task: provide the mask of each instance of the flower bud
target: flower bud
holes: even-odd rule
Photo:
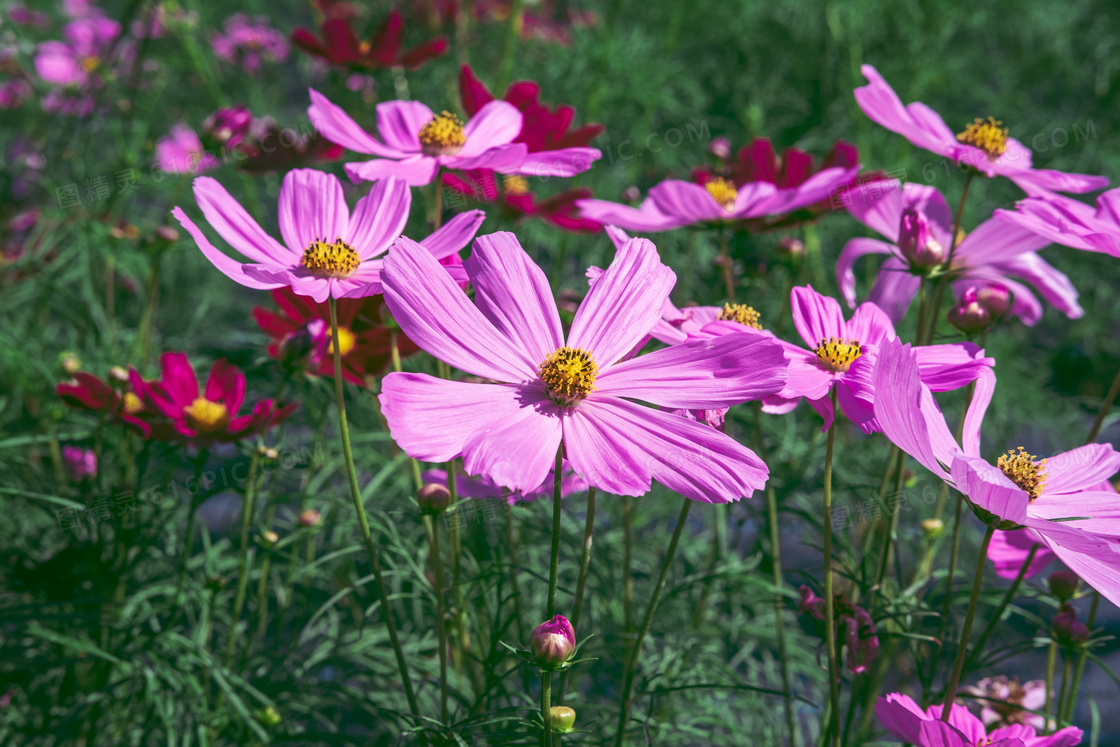
[[[930,518],[921,521],[921,527],[925,536],[930,539],[934,539],[941,535],[944,529],[944,522],[940,519]]]
[[[1049,580],[1049,584],[1051,591],[1056,597],[1064,602],[1072,598],[1076,593],[1078,589],[1080,581],[1079,577],[1073,572],[1066,570],[1059,570],[1050,575]]]
[[[622,201],[626,203],[637,203],[641,196],[641,193],[637,186],[629,186],[622,191],[621,196]]]
[[[427,483],[421,487],[417,494],[417,501],[423,513],[438,514],[448,509],[451,503],[451,498],[449,490],[445,485],[438,483]]]
[[[977,299],[977,294],[975,288],[967,288],[957,303],[947,313],[947,320],[957,329],[968,334],[984,330],[991,323],[991,313]]]
[[[530,642],[537,664],[546,669],[554,669],[560,667],[570,658],[574,651],[576,643],[574,630],[568,620],[563,616],[558,614],[553,618],[539,625],[532,633]]]
[[[313,527],[318,525],[321,521],[321,516],[319,511],[314,509],[306,509],[299,514],[298,519],[300,525],[306,527]]]
[[[1055,639],[1060,645],[1071,646],[1087,642],[1090,638],[1090,632],[1086,625],[1078,621],[1076,611],[1069,603],[1064,603],[1052,623],[1052,631]]]
[[[269,706],[257,711],[256,716],[259,722],[266,727],[271,728],[278,726],[282,721],[281,717],[274,707]]]
[[[72,352],[65,352],[59,355],[59,366],[63,373],[69,376],[72,376],[82,369],[82,362],[78,356]]]
[[[721,136],[713,139],[708,146],[708,151],[719,160],[726,161],[730,159],[732,150],[730,140],[725,137]]]
[[[279,541],[279,535],[275,532],[270,530],[268,531],[264,531],[260,536],[260,543],[263,547],[268,548],[274,547]]]
[[[232,147],[240,143],[249,131],[253,118],[250,110],[242,106],[218,109],[203,121],[201,132],[202,136],[219,145],[228,145]]]
[[[781,254],[789,258],[794,259],[803,257],[805,253],[805,247],[803,242],[795,237],[791,236],[784,236],[779,242],[778,247]]]
[[[943,263],[947,257],[946,249],[933,238],[928,220],[924,214],[908,207],[901,215],[898,244],[903,257],[914,267],[920,269],[929,269]]]
[[[173,243],[179,241],[180,235],[176,229],[168,225],[161,225],[154,231],[154,237],[159,241],[170,243]]]
[[[562,733],[570,733],[573,729],[576,717],[576,713],[572,708],[565,706],[552,706],[550,709],[550,723],[552,731]]]
[[[78,482],[95,477],[97,472],[97,459],[94,451],[73,446],[63,446],[62,451],[63,462],[67,473],[71,480]]]
[[[120,366],[112,366],[107,373],[111,383],[115,385],[124,385],[129,383],[130,379],[128,371]]]
[[[1010,307],[1011,303],[1011,296],[1009,290],[1001,285],[985,287],[977,292],[977,299],[989,312],[992,319],[997,319],[1004,315]]]

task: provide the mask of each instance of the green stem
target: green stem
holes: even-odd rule
[[[824,586],[825,607],[824,615],[829,684],[829,724],[826,732],[831,735],[831,742],[835,747],[839,747],[840,734],[839,715],[839,671],[835,631],[833,578],[832,577],[832,540],[831,521],[832,495],[832,474],[837,408],[837,388],[833,386],[830,395],[832,408],[833,420],[828,430],[824,471],[823,500],[823,520]]]
[[[692,502],[689,498],[684,498],[659,576],[637,638],[632,647],[625,665],[618,726],[616,738],[616,747],[621,747],[625,742],[625,728],[629,718],[630,702],[630,695],[643,642],[651,626],[660,596],[665,585],[670,567],[678,545]]]
[[[399,346],[399,331],[395,323],[388,324],[390,337],[391,362],[394,372],[400,373],[402,370],[402,365]],[[419,491],[423,484],[421,475],[420,464],[415,458],[409,457],[410,466],[415,490]],[[453,488],[449,475],[448,491],[457,490],[457,484]]]
[[[901,511],[901,505],[900,500],[890,517],[884,523],[884,531],[883,544],[875,586],[881,590],[889,566],[892,544],[896,537],[899,515]],[[895,490],[895,497],[900,499],[905,475],[905,452],[899,449],[895,466],[896,473]],[[883,505],[884,496],[880,496],[880,505]]]
[[[954,700],[966,657],[971,629],[983,580],[983,574],[987,556],[987,551],[995,529],[988,525],[979,553],[977,566],[970,595],[969,604],[959,640],[957,653],[946,691],[941,720],[945,722],[949,721]]]
[[[551,703],[551,684],[552,672],[546,669],[542,674],[541,705],[542,729],[541,743],[542,747],[551,747],[552,737],[550,713]]]
[[[1080,685],[1088,656],[1089,643],[1087,641],[1079,653],[1075,669],[1069,697],[1064,714],[1066,722],[1071,721],[1073,717]],[[1101,594],[1094,590],[1093,597],[1087,621],[1087,628],[1092,631],[1099,606]]]
[[[1056,705],[1056,728],[1062,723],[1064,723],[1062,713],[1063,705],[1066,699],[1067,691],[1070,685],[1071,675],[1072,657],[1067,654],[1063,656],[1064,663],[1062,673],[1062,681]]]
[[[393,66],[391,70],[394,86],[394,92],[398,100],[406,101],[410,99],[410,91],[406,73],[404,68],[399,66]]]
[[[438,654],[440,673],[440,705],[441,723],[449,724],[448,713],[447,680],[447,642],[444,597],[444,569],[441,557],[438,522],[434,521],[431,516],[425,515],[423,520],[431,548],[432,563],[435,576],[436,625],[439,650]]]
[[[508,23],[503,40],[500,55],[494,91],[503,91],[510,80],[512,74],[514,53],[517,45],[517,39],[521,32],[524,18],[524,0],[511,0],[509,11]]]
[[[954,582],[959,552],[959,543],[962,520],[963,498],[958,494],[956,498],[956,505],[949,562],[946,579],[945,592],[939,629],[937,638],[939,645],[943,647],[951,608]],[[944,648],[939,648],[936,656],[932,657],[931,666],[931,682]]]
[[[949,281],[948,277],[942,277],[936,284],[933,303],[928,312],[928,328],[924,331],[919,328],[917,344],[928,344],[932,340],[939,320],[940,310]],[[944,267],[951,268],[954,255],[958,245],[964,210],[970,187],[976,172],[971,169],[966,178],[962,193],[954,219],[950,250]]]
[[[250,543],[249,535],[254,507],[255,489],[261,452],[260,447],[255,447],[250,460],[249,472],[242,509],[242,521],[240,543],[238,580],[223,661],[223,668],[229,670],[232,664],[238,639],[236,631],[245,601],[250,565],[249,557]]]
[[[1008,589],[994,613],[989,616],[988,622],[973,648],[973,653],[969,659],[970,663],[981,653],[984,645],[1000,620],[1004,612],[1014,598],[1040,546],[1033,543],[1012,584]]]
[[[589,572],[592,545],[596,499],[596,491],[595,487],[589,487],[588,493],[587,512],[583,540],[581,562],[570,621],[573,629],[578,630],[586,582]],[[570,669],[564,671],[561,677],[557,703],[563,705]]]
[[[735,286],[733,270],[727,243],[726,229],[722,225],[719,229],[719,241],[721,261],[726,294],[728,303],[735,304]]]
[[[159,250],[154,256],[147,281],[147,295],[145,307],[142,313],[139,332],[139,367],[142,371],[146,367],[151,347],[151,340],[154,329],[154,323],[159,297],[159,280],[163,250]]]
[[[621,496],[621,506],[623,517],[624,543],[623,571],[624,579],[623,585],[624,597],[624,628],[628,633],[632,628],[633,617],[632,612],[633,589],[632,568],[632,523],[631,504],[629,496]]]
[[[1120,391],[1120,370],[1114,379],[1087,438],[1086,443],[1090,443],[1094,442],[1102,426],[1107,414]]]
[[[558,449],[555,461],[553,507],[551,551],[549,585],[546,620],[551,620],[556,613],[555,608],[555,602],[557,593],[561,522],[562,517],[561,504],[561,482],[563,455],[563,444]]]
[[[1054,723],[1050,718],[1053,702],[1053,681],[1055,665],[1057,654],[1057,642],[1052,639],[1048,651],[1045,678],[1045,696],[1044,712],[1046,720],[1042,730],[1042,734],[1047,734],[1051,730],[1050,726]]]
[[[269,549],[264,555],[261,566],[260,575],[258,582],[256,611],[257,617],[257,627],[247,650],[252,651],[257,640],[263,639],[267,631],[268,619],[268,584],[273,550]],[[279,478],[278,472],[273,485],[264,521],[264,531],[272,531],[275,519],[276,491],[276,484]]]
[[[192,495],[189,502],[189,513],[186,532],[177,575],[176,591],[174,597],[174,605],[171,619],[175,620],[181,601],[181,597],[184,585],[187,565],[193,544],[193,539],[196,516],[197,504],[194,496]],[[201,449],[197,457],[193,483],[198,487],[201,496],[202,490],[200,483],[201,474],[209,452],[205,449]]]
[[[377,548],[373,542],[368,520],[362,500],[353,458],[347,422],[341,367],[341,345],[339,341],[336,300],[333,296],[328,299],[332,334],[336,404],[338,410],[340,433],[352,497],[363,540],[372,569],[381,605],[382,614],[394,652],[409,708],[414,718],[419,718],[419,711],[404,655],[399,640],[396,625],[393,617],[383,576]]]

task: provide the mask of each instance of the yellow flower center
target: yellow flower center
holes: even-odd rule
[[[100,59],[96,56],[86,56],[79,59],[79,64],[85,72],[90,73],[98,69],[100,65]]]
[[[123,399],[123,409],[128,414],[134,414],[142,411],[144,407],[139,397],[134,392],[125,392]]]
[[[1046,458],[1036,462],[1036,457],[1026,452],[1024,448],[1020,446],[1017,451],[1011,450],[997,459],[997,466],[1006,476],[1019,487],[1028,493],[1031,502],[1040,497],[1043,491],[1046,479],[1044,471],[1047,463]]]
[[[986,152],[990,160],[996,160],[1005,152],[1007,143],[1008,129],[1001,126],[1002,122],[990,116],[985,120],[978,118],[962,132],[956,135],[959,142],[976,147]]]
[[[717,315],[716,319],[733,321],[746,326],[761,330],[762,326],[759,322],[760,316],[758,312],[750,306],[743,304],[736,304],[726,303]]]
[[[188,423],[195,429],[203,433],[211,433],[222,430],[229,424],[230,416],[227,408],[224,404],[210,401],[204,397],[198,397],[193,400],[192,404],[184,408]]]
[[[348,328],[341,326],[338,329],[339,347],[340,355],[345,356],[353,349],[356,343],[356,335]],[[333,339],[330,339],[328,346],[327,355],[333,355],[334,349]]]
[[[356,250],[340,238],[336,238],[334,242],[329,243],[321,239],[316,239],[304,252],[301,259],[301,265],[319,277],[330,278],[343,278],[351,276],[361,262],[360,256]]]
[[[737,189],[732,181],[720,177],[716,177],[711,179],[704,184],[705,188],[713,198],[725,211],[729,211],[733,209],[737,196]]]
[[[504,175],[502,178],[503,192],[507,195],[523,195],[529,192],[529,187],[528,182],[525,178],[515,175]]]
[[[423,152],[429,155],[452,155],[459,152],[465,143],[466,138],[463,132],[463,124],[456,115],[445,110],[436,116],[422,127],[418,135]]]
[[[590,353],[581,349],[564,346],[554,351],[539,365],[538,372],[541,379],[548,387],[554,400],[562,404],[573,404],[583,399],[596,388],[594,382],[598,373],[598,368]]]
[[[843,340],[832,336],[819,342],[815,350],[818,359],[823,365],[836,372],[847,372],[852,362],[862,354],[862,348],[859,342],[855,340]]]

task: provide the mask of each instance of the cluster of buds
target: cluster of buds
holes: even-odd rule
[[[1011,296],[1009,291],[1001,286],[988,286],[982,288],[970,287],[965,289],[955,305],[948,310],[947,319],[957,329],[967,334],[971,334],[982,331],[1005,314],[1011,306]]]

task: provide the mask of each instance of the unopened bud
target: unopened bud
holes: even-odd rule
[[[641,193],[637,186],[629,186],[622,191],[621,196],[622,201],[628,203],[637,203],[641,196]]]
[[[112,366],[108,372],[108,377],[111,384],[120,385],[128,384],[130,380],[128,371],[120,366]]]
[[[552,731],[560,733],[570,733],[573,729],[576,717],[576,713],[572,708],[565,706],[552,706],[550,709],[550,723]]]
[[[708,146],[708,151],[719,160],[726,161],[730,159],[731,155],[731,144],[728,138],[721,136],[713,139]]]
[[[957,329],[968,334],[981,331],[988,327],[991,321],[991,313],[977,299],[977,294],[975,288],[968,288],[962,295],[959,301],[948,310],[947,317],[948,321]]]
[[[921,521],[921,527],[925,536],[930,539],[934,539],[940,536],[944,529],[944,522],[940,519],[934,518],[930,518]]]
[[[279,453],[275,448],[262,446],[257,449],[259,454],[262,459],[274,461],[279,458]]]
[[[1010,307],[1011,303],[1011,295],[1009,290],[1002,286],[990,286],[982,289],[977,292],[977,299],[989,312],[992,319],[997,319],[1004,315]]]
[[[530,642],[537,664],[546,669],[553,669],[561,667],[571,656],[574,652],[576,643],[574,630],[568,620],[562,614],[555,617],[539,625],[532,633]]]
[[[1078,589],[1080,581],[1079,577],[1071,571],[1065,570],[1060,570],[1051,574],[1049,578],[1049,585],[1052,593],[1059,599],[1065,602],[1071,599],[1076,593]]]
[[[278,726],[282,721],[281,717],[274,707],[269,706],[259,710],[256,714],[257,720],[263,725],[270,728]]]
[[[299,514],[298,519],[301,526],[308,527],[313,527],[318,525],[321,521],[321,516],[319,511],[314,509],[306,509]]]
[[[266,548],[270,548],[276,545],[279,541],[279,535],[275,532],[270,530],[262,533],[260,537],[260,544]]]
[[[794,236],[784,236],[779,242],[778,247],[780,252],[787,257],[796,259],[804,256],[805,252],[805,247],[803,242]]]
[[[1090,632],[1086,625],[1078,621],[1076,611],[1069,603],[1064,603],[1058,613],[1053,619],[1052,630],[1055,640],[1062,645],[1071,646],[1087,642],[1090,637]]]
[[[903,212],[900,221],[898,245],[901,253],[911,266],[920,269],[930,269],[944,262],[947,257],[946,249],[933,238],[928,219],[924,214],[910,208]]]
[[[417,501],[423,513],[438,514],[449,508],[451,501],[450,492],[446,486],[438,483],[427,483],[421,487],[417,494]]]
[[[164,242],[173,243],[178,241],[180,237],[179,232],[174,228],[168,225],[160,225],[155,231],[155,238]]]
[[[65,352],[59,355],[59,367],[66,375],[71,376],[81,370],[82,362],[75,353],[69,352]]]

